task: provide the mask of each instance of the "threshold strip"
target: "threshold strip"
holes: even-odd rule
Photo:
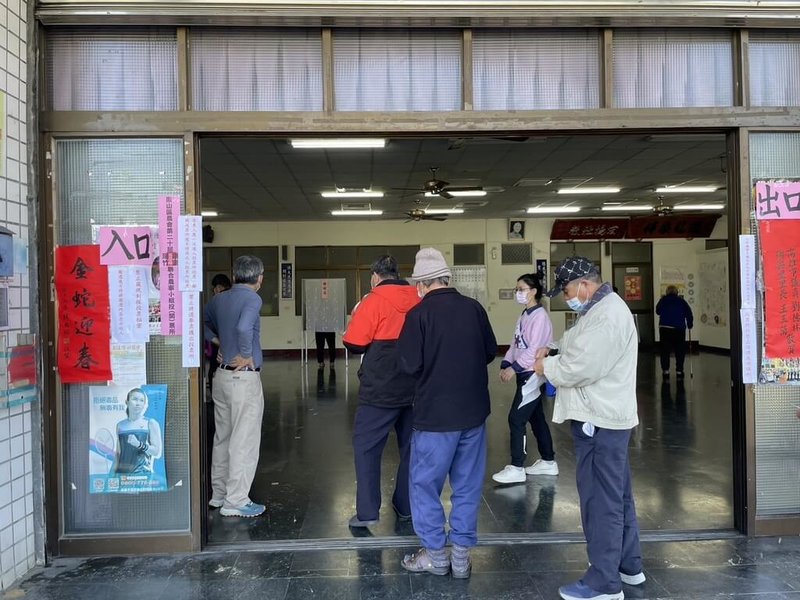
[[[417,536],[326,538],[253,541],[232,543],[222,542],[210,543],[202,550],[207,553],[242,552],[292,552],[330,550],[346,550],[412,548],[420,545]],[[477,546],[501,546],[585,543],[583,533],[494,533],[480,534]],[[744,537],[733,529],[715,529],[711,530],[648,530],[640,532],[640,542],[683,542],[724,540]]]

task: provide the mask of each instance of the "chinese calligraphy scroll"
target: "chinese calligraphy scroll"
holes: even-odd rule
[[[161,306],[161,331],[162,335],[174,336],[181,335],[182,318],[181,313],[181,295],[179,291],[178,270],[178,220],[180,213],[180,198],[176,196],[160,196],[159,201],[159,241],[161,256],[159,282]]]
[[[65,383],[105,382],[111,379],[110,348],[110,320],[107,267],[101,264],[99,246],[93,245],[59,246],[55,252],[56,264],[55,282],[58,301],[58,367],[61,380]]]
[[[800,280],[797,276],[800,251],[797,241],[800,237],[800,220],[767,220],[760,223],[760,237],[765,289],[765,354],[767,358],[774,359],[800,358]]]

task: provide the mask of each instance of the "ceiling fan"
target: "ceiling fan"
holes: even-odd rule
[[[440,215],[431,215],[427,214],[425,209],[419,208],[415,208],[404,213],[408,216],[406,222],[414,221],[417,222],[424,220],[441,221],[445,221],[447,217]]]
[[[392,188],[392,189],[404,191],[410,191],[423,194],[428,193],[439,196],[443,198],[449,199],[454,196],[450,192],[471,191],[480,191],[484,188],[480,186],[450,187],[449,182],[436,178],[437,167],[430,167],[431,178],[424,182],[422,188]]]
[[[672,214],[673,210],[674,210],[672,206],[666,205],[663,200],[663,196],[658,196],[658,205],[653,207],[653,213],[657,216],[666,216]]]

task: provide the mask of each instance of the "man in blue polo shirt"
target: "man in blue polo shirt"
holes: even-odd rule
[[[262,261],[255,256],[243,255],[236,259],[233,266],[234,286],[228,291],[213,298],[205,307],[205,337],[219,347],[219,365],[212,390],[216,428],[212,456],[211,480],[213,493],[209,505],[214,508],[220,507],[220,514],[224,516],[255,517],[264,512],[265,506],[251,501],[249,494],[258,463],[264,402],[260,373],[262,358],[260,343],[260,309],[263,302],[257,292],[262,284],[264,268]]]

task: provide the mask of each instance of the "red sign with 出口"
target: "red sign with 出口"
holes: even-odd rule
[[[58,246],[55,253],[55,282],[58,305],[58,371],[63,383],[87,383],[106,382],[112,379],[110,356],[110,323],[108,269],[100,261],[100,249],[98,245]]]
[[[767,358],[773,359],[800,358],[800,280],[797,276],[800,251],[797,240],[800,239],[800,220],[767,220],[759,222],[761,251],[764,273],[765,297],[765,353]]]

